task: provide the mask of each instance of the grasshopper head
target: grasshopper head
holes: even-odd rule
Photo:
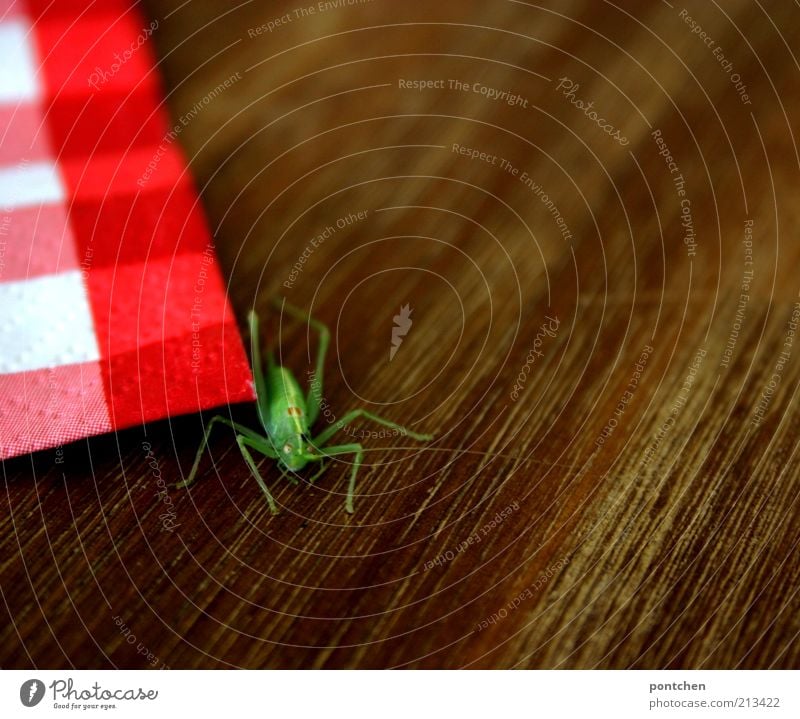
[[[309,456],[313,451],[306,436],[301,434],[293,434],[284,438],[284,441],[277,445],[277,449],[279,453],[279,462],[288,470],[294,472],[300,471],[307,465],[310,460]]]

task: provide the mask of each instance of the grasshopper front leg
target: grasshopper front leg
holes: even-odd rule
[[[350,514],[354,513],[354,508],[353,504],[354,498],[356,474],[363,461],[363,457],[364,451],[362,445],[358,443],[347,444],[322,448],[318,449],[324,457],[328,457],[339,456],[345,454],[355,454],[350,476],[345,503],[345,509]]]
[[[266,498],[272,514],[277,516],[278,512],[278,508],[265,482],[262,477],[252,456],[247,448],[248,446],[273,459],[277,456],[262,437],[258,442],[241,435],[237,435],[237,443],[244,458],[253,476],[256,480]]]

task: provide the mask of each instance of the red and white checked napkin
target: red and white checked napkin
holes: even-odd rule
[[[0,0],[0,459],[171,416],[254,398],[250,369],[215,259],[213,244],[193,183],[177,142],[175,128],[167,114],[148,38],[156,27],[125,0]]]

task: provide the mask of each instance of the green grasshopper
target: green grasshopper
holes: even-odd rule
[[[363,460],[364,449],[360,443],[325,445],[335,433],[354,420],[364,418],[396,430],[418,441],[431,441],[434,435],[415,433],[391,421],[362,409],[351,410],[312,439],[310,429],[314,424],[321,410],[323,372],[330,336],[328,328],[296,307],[284,302],[282,309],[295,318],[308,323],[318,332],[319,340],[314,378],[305,397],[297,380],[290,370],[276,364],[271,351],[267,356],[266,374],[262,364],[259,339],[259,320],[254,310],[248,316],[251,339],[251,352],[256,394],[257,411],[264,435],[219,415],[210,420],[188,477],[175,486],[183,489],[194,484],[202,456],[207,446],[212,429],[219,424],[229,426],[235,431],[237,444],[246,463],[266,498],[273,515],[278,513],[277,505],[258,469],[250,450],[254,450],[268,458],[276,460],[284,476],[301,470],[311,463],[320,462],[320,469],[308,482],[313,483],[326,470],[325,459],[348,454],[354,455],[345,503],[345,511],[352,514],[356,475]]]

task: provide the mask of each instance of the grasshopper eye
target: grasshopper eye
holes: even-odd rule
[[[293,449],[292,445],[288,443],[286,443],[283,448],[283,452],[287,454],[291,453]]]

